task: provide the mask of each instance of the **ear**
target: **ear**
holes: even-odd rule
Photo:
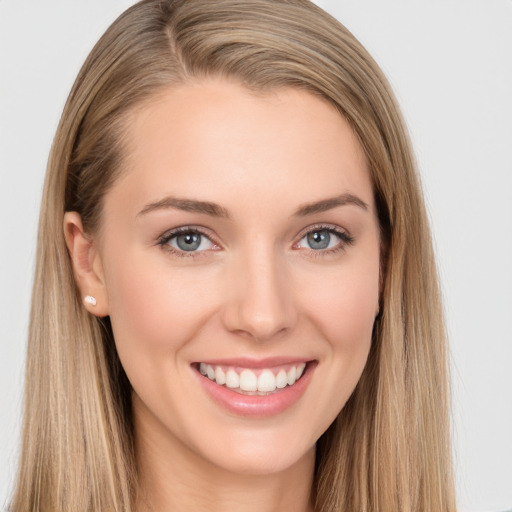
[[[109,315],[108,298],[100,255],[94,241],[88,236],[84,232],[80,215],[76,212],[66,212],[64,216],[64,221],[63,226],[66,243],[71,259],[74,272],[74,276],[82,297],[83,304],[89,312],[98,317],[103,317]]]

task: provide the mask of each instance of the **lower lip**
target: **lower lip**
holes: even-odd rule
[[[228,388],[217,384],[194,369],[203,387],[211,398],[218,404],[230,412],[239,416],[254,417],[270,417],[281,413],[285,411],[298,401],[304,393],[310,383],[312,376],[317,364],[316,362],[309,362],[306,367],[304,372],[300,379],[293,384],[268,395],[247,395],[239,393]]]

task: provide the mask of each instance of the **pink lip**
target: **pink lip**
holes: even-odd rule
[[[245,395],[218,384],[194,370],[201,384],[207,393],[215,402],[228,411],[239,416],[264,418],[282,413],[298,401],[307,389],[317,365],[317,361],[309,361],[302,377],[293,384],[268,395]],[[231,366],[242,366],[246,368],[269,368],[283,364],[306,362],[302,360],[293,361],[289,359],[276,358],[264,360],[264,366],[261,361],[249,360],[238,359],[215,361],[211,360],[205,363],[214,365]]]
[[[213,359],[201,360],[200,362],[214,366],[235,367],[239,367],[253,369],[257,369],[270,368],[283,365],[297,365],[301,363],[306,363],[310,360],[306,358],[273,357],[262,359],[242,358]]]

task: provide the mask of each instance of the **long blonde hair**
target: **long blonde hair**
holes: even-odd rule
[[[341,24],[307,0],[144,0],[123,13],[100,39],[83,66],[68,98],[50,155],[41,210],[26,373],[25,410],[19,473],[11,511],[132,511],[137,479],[134,455],[129,383],[116,354],[108,318],[101,320],[87,313],[81,304],[64,238],[62,226],[64,211],[78,211],[87,232],[94,233],[101,223],[102,199],[120,172],[126,116],[162,89],[211,75],[231,78],[248,88],[262,92],[278,87],[300,87],[327,100],[349,121],[368,158],[383,238],[381,310],[374,329],[371,352],[362,377],[348,403],[318,443],[314,493],[317,512],[455,511],[449,432],[447,360],[442,311],[428,223],[408,136],[390,87],[377,65],[357,40]]]

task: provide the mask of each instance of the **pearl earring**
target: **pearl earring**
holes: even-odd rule
[[[96,305],[97,302],[95,297],[91,296],[87,295],[89,296],[85,296],[84,301],[84,302],[93,306],[97,306]]]

